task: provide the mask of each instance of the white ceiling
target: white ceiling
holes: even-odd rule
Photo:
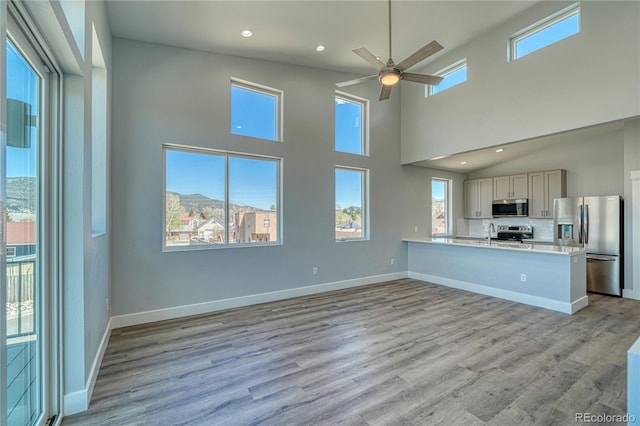
[[[213,52],[365,75],[375,74],[370,66],[351,51],[356,48],[365,47],[386,61],[388,55],[387,0],[297,0],[282,1],[260,0],[256,1],[126,0],[106,0],[107,10],[113,36],[135,40]],[[539,2],[531,0],[495,1],[446,1],[392,0],[393,54],[396,63],[435,38],[445,49],[429,59],[434,59],[443,53],[464,45],[482,33]],[[425,160],[415,165],[467,173],[538,151],[585,134],[573,132],[541,139],[510,144],[499,155],[494,151],[497,147],[459,154],[435,161]],[[253,31],[254,37],[245,38],[239,33],[247,28]],[[585,129],[589,133],[610,131],[606,127]],[[326,50],[320,54],[314,50],[318,44],[326,45]]]
[[[370,66],[351,51],[363,46],[386,61],[388,54],[387,4],[386,0],[257,1],[203,1],[107,0],[107,10],[113,36],[180,47],[367,75],[374,74]],[[435,38],[448,52],[466,43],[493,26],[532,6],[536,1],[408,1],[392,0],[393,58],[398,62]],[[240,32],[250,28],[255,34],[250,38],[243,38]],[[323,53],[317,53],[314,48],[321,43],[327,47]]]

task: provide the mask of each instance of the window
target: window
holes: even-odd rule
[[[432,224],[432,235],[442,235],[451,233],[450,220],[450,215],[451,209],[449,192],[450,184],[450,180],[437,178],[432,178],[432,214],[431,218]]]
[[[335,151],[349,153],[359,155],[368,155],[367,144],[367,125],[368,101],[341,93],[337,92],[335,99]]]
[[[164,147],[165,187],[164,248],[168,250],[225,247],[233,245],[247,245],[280,243],[280,159],[198,149]]]
[[[580,5],[577,3],[552,15],[513,35],[510,39],[510,56],[509,60],[514,60],[573,35],[580,31]]]
[[[276,141],[281,141],[281,112],[282,92],[277,90],[238,80],[232,80],[231,87],[231,133],[246,136]]]
[[[336,167],[335,172],[335,233],[337,241],[356,240],[368,239],[367,224],[367,202],[368,170],[340,167]]]
[[[467,80],[467,60],[465,58],[435,73],[435,75],[444,77],[442,81],[437,85],[426,85],[426,96],[431,96],[464,82]]]

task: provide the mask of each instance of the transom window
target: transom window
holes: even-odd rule
[[[164,211],[164,250],[195,249],[241,245],[276,244],[281,243],[280,208],[280,179],[281,159],[183,147],[164,147],[165,188]]]
[[[231,133],[234,134],[276,141],[282,141],[281,118],[282,91],[234,79],[231,84]]]
[[[464,58],[435,73],[435,75],[444,77],[442,81],[437,85],[426,85],[426,96],[431,96],[467,81],[467,60]]]
[[[367,207],[368,203],[368,170],[343,167],[336,167],[335,172],[335,233],[337,241],[359,240],[368,239],[367,219],[368,215]]]
[[[367,133],[368,100],[357,98],[353,96],[337,92],[335,98],[335,151],[349,153],[359,155],[368,155]]]
[[[510,55],[509,60],[515,60],[580,32],[580,4],[576,3],[524,29],[510,37]]]

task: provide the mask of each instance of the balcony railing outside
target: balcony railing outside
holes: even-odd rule
[[[18,258],[11,258],[7,259],[6,271],[7,293],[7,339],[31,335],[35,333],[35,326],[34,305],[36,301],[35,282],[35,256],[26,256]]]

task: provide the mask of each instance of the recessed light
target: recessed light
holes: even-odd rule
[[[253,31],[249,30],[243,30],[241,33],[242,36],[246,38],[253,36]]]
[[[319,45],[314,49],[318,52],[321,52],[325,50],[326,48],[327,47],[323,45]]]
[[[502,148],[498,148],[500,149],[496,149],[495,152],[498,153],[502,152],[505,150]]]
[[[466,161],[461,161],[460,163],[461,165],[465,165],[469,163]]]

